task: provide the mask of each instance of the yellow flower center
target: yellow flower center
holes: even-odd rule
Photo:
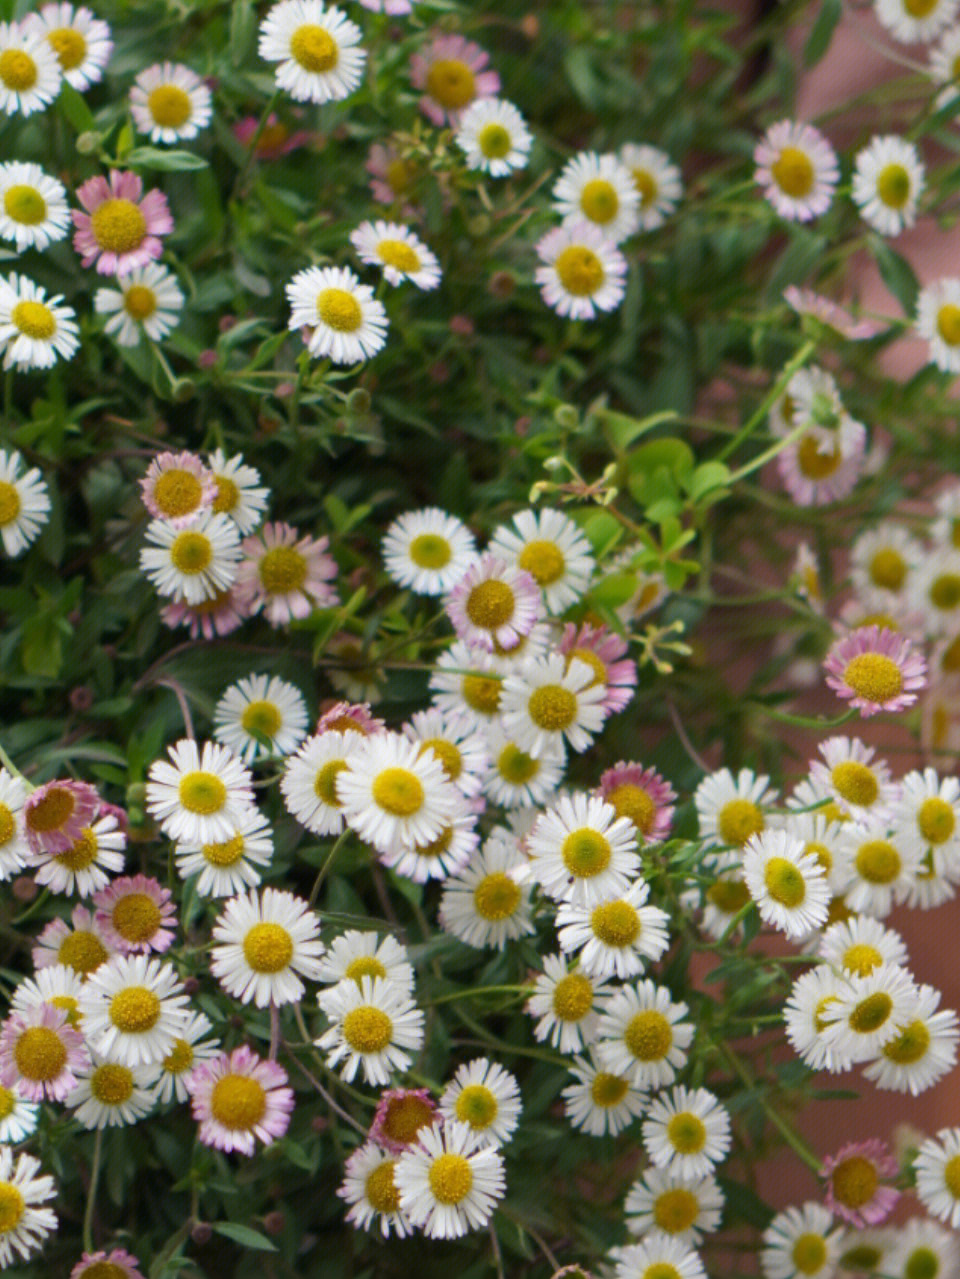
[[[0,54],[0,80],[6,89],[15,92],[23,92],[32,88],[37,81],[38,71],[34,59],[24,51],[15,49],[5,49]]]
[[[681,1112],[671,1117],[667,1126],[667,1137],[676,1151],[682,1154],[693,1154],[703,1149],[707,1139],[707,1130],[701,1119],[691,1112]]]
[[[363,312],[361,306],[352,293],[344,289],[331,287],[321,291],[317,298],[316,305],[318,318],[331,329],[342,332],[354,332],[363,326]]]
[[[720,836],[727,845],[742,846],[750,837],[763,831],[765,827],[764,815],[760,808],[753,801],[742,799],[735,799],[726,803],[721,809],[717,818],[717,825]]]
[[[886,840],[871,840],[860,846],[855,859],[856,869],[861,878],[870,883],[879,884],[888,884],[897,879],[901,872],[901,858],[896,848]]]
[[[540,770],[540,762],[522,751],[512,743],[508,743],[501,751],[497,760],[497,769],[501,777],[507,782],[516,786],[522,786],[534,778]]]
[[[573,693],[559,684],[541,686],[532,692],[528,701],[528,712],[532,721],[537,727],[549,732],[561,732],[575,721],[577,710],[577,699]]]
[[[570,666],[574,660],[578,660],[589,666],[594,672],[593,678],[586,687],[591,688],[606,683],[608,676],[607,668],[604,662],[592,651],[588,649],[575,648],[567,656],[567,663],[566,670],[569,670]]]
[[[806,885],[803,875],[797,867],[787,859],[782,857],[770,857],[765,868],[764,881],[768,894],[773,900],[789,909],[794,909],[803,903],[806,897]]]
[[[615,219],[619,211],[619,199],[615,187],[607,180],[598,178],[588,181],[583,187],[580,197],[580,208],[588,220],[605,226]]]
[[[439,59],[432,64],[426,78],[426,88],[428,95],[446,110],[460,110],[469,104],[476,95],[476,81],[473,71],[466,63],[458,59]]]
[[[833,1192],[838,1201],[845,1206],[852,1209],[859,1209],[871,1201],[877,1189],[878,1179],[875,1165],[863,1156],[851,1156],[838,1164],[831,1174],[831,1180]]]
[[[960,1155],[955,1155],[948,1161],[944,1167],[944,1183],[946,1187],[955,1199],[960,1199]]]
[[[559,253],[554,263],[554,267],[561,284],[568,294],[580,297],[592,296],[599,290],[605,280],[605,273],[603,265],[597,254],[584,245],[570,245]]]
[[[245,843],[243,835],[238,833],[229,840],[221,843],[210,843],[202,845],[201,851],[204,858],[209,864],[218,867],[228,867],[234,865],[243,857],[245,850]]]
[[[59,1035],[54,1029],[44,1026],[28,1027],[19,1035],[14,1046],[13,1055],[18,1071],[24,1078],[41,1083],[56,1079],[67,1065],[68,1052]]]
[[[127,1279],[129,1272],[127,1268],[108,1261],[97,1261],[78,1272],[77,1279]]]
[[[193,576],[206,570],[213,560],[213,545],[204,534],[188,531],[179,534],[171,544],[169,552],[171,562],[180,573],[186,576]]]
[[[14,485],[6,481],[0,481],[0,527],[6,526],[14,521],[20,513],[21,507],[20,497]]]
[[[259,973],[273,974],[281,971],[289,965],[294,953],[293,941],[288,931],[280,925],[272,922],[262,922],[253,925],[244,936],[243,945],[244,956],[251,969]]]
[[[861,1244],[845,1251],[840,1258],[840,1264],[844,1270],[858,1272],[862,1271],[871,1272],[879,1269],[884,1253],[878,1248],[868,1244]]]
[[[835,472],[843,459],[839,447],[835,445],[830,451],[821,452],[822,438],[813,434],[807,434],[802,437],[797,450],[797,459],[800,470],[807,478],[815,480],[824,479]]]
[[[482,154],[489,159],[502,159],[508,156],[512,148],[512,138],[510,133],[501,123],[491,122],[481,128],[476,138],[477,145]]]
[[[109,1014],[112,1024],[124,1034],[139,1034],[151,1030],[158,1022],[162,1009],[161,1001],[150,989],[140,986],[131,986],[123,989],[113,996],[110,1003]]]
[[[258,734],[264,738],[273,739],[282,726],[282,717],[280,712],[272,702],[261,700],[249,703],[242,714],[241,721],[242,728],[249,734]]]
[[[192,106],[189,94],[179,86],[172,84],[165,84],[157,87],[148,96],[147,107],[155,122],[159,127],[175,129],[181,127],[192,117]]]
[[[677,1187],[660,1193],[651,1207],[656,1225],[669,1234],[679,1234],[689,1229],[696,1221],[699,1211],[699,1202],[695,1193],[683,1187]]]
[[[213,511],[220,513],[228,513],[234,510],[238,504],[240,496],[240,490],[234,481],[225,475],[216,475],[216,494],[212,506]]]
[[[562,978],[556,983],[552,995],[552,1009],[558,1019],[563,1021],[580,1022],[592,1009],[594,993],[592,983],[584,975],[573,973]]]
[[[944,672],[953,673],[960,671],[960,636],[951,642],[944,651],[940,660],[940,664],[941,668]]]
[[[876,776],[870,768],[859,762],[848,760],[838,764],[831,770],[831,780],[838,793],[844,800],[859,806],[867,807],[874,803],[877,797],[879,788]]]
[[[190,1069],[193,1064],[195,1055],[192,1045],[186,1040],[182,1038],[176,1038],[170,1052],[162,1059],[163,1070],[171,1074],[181,1074]]]
[[[960,603],[960,575],[954,574],[943,574],[934,579],[929,589],[929,597],[932,604],[940,610],[946,611],[955,609]]]
[[[383,1118],[382,1129],[387,1138],[399,1144],[408,1144],[412,1142],[421,1128],[432,1123],[434,1112],[427,1100],[414,1094],[407,1094],[390,1100]]]
[[[432,749],[441,762],[445,773],[449,780],[454,781],[462,774],[462,756],[460,751],[454,743],[442,738],[431,738],[424,741],[418,757],[423,755],[426,750]]]
[[[790,1256],[796,1270],[805,1275],[815,1275],[819,1273],[825,1264],[828,1255],[826,1243],[822,1237],[814,1233],[806,1233],[797,1237],[794,1241]]]
[[[612,852],[609,842],[601,833],[585,826],[571,832],[565,837],[561,850],[561,854],[565,867],[574,878],[589,878],[603,872],[610,864]]]
[[[918,1247],[909,1254],[903,1265],[903,1279],[935,1279],[942,1274],[942,1265],[941,1258],[932,1249],[924,1247]]]
[[[930,1033],[925,1023],[920,1020],[914,1020],[901,1029],[896,1037],[884,1046],[881,1051],[888,1060],[899,1065],[909,1065],[923,1058],[929,1049],[931,1038]]]
[[[382,809],[396,817],[410,817],[424,806],[425,795],[422,783],[416,775],[407,769],[399,767],[389,767],[379,772],[372,783],[371,792],[374,802]]]
[[[891,548],[884,548],[877,551],[871,558],[868,571],[872,583],[879,588],[897,591],[901,588],[907,569],[907,564],[899,552]]]
[[[412,540],[408,549],[409,559],[420,568],[438,570],[446,566],[452,558],[452,549],[448,540],[439,534],[427,533],[419,535]]]
[[[371,1005],[362,1005],[346,1013],[342,1023],[342,1032],[344,1039],[353,1051],[362,1054],[372,1054],[382,1052],[390,1043],[393,1033],[393,1023],[390,1017],[380,1009]]]
[[[742,880],[728,879],[719,879],[707,889],[706,896],[713,906],[723,913],[734,914],[750,901],[750,895],[746,885]]]
[[[367,1200],[377,1213],[386,1214],[397,1212],[399,1208],[399,1196],[394,1179],[395,1159],[385,1159],[366,1177],[365,1192]]]
[[[340,772],[347,768],[346,760],[338,759],[329,761],[320,768],[315,775],[313,788],[315,795],[330,807],[339,808],[341,804],[337,796],[336,779]]]
[[[24,184],[15,184],[8,188],[4,196],[4,211],[14,221],[24,225],[35,225],[43,221],[47,214],[47,204],[41,193],[34,187]]]
[[[805,853],[813,855],[819,864],[827,875],[832,870],[833,864],[833,856],[830,850],[824,844],[814,841],[806,843],[804,849]]]
[[[927,843],[937,845],[945,842],[953,835],[956,825],[956,819],[953,807],[940,797],[929,797],[922,804],[917,814],[917,826]]]
[[[134,1087],[133,1073],[128,1067],[111,1063],[107,1063],[96,1068],[92,1074],[89,1081],[92,1096],[103,1105],[118,1106],[129,1100],[133,1093]]]
[[[105,251],[120,254],[130,252],[141,244],[147,232],[146,218],[137,204],[127,198],[115,197],[104,200],[91,215],[91,231],[100,248]]]
[[[387,182],[395,196],[399,196],[408,189],[416,172],[416,168],[412,161],[397,158],[388,163],[385,174]]]
[[[64,786],[55,785],[50,787],[36,803],[25,812],[25,822],[27,827],[35,833],[43,833],[59,829],[73,814],[75,807],[75,800],[72,792]]]
[[[640,196],[641,207],[645,209],[655,203],[659,190],[658,184],[652,173],[646,169],[638,167],[632,170],[634,185]]]
[[[480,583],[472,588],[466,600],[465,611],[472,624],[480,629],[495,630],[507,623],[513,615],[516,602],[514,592],[507,583],[496,579],[491,579]]]
[[[374,977],[387,978],[387,969],[375,956],[357,956],[349,963],[344,971],[343,980],[351,979],[359,986],[363,977]]]
[[[597,1107],[604,1109],[612,1108],[622,1101],[629,1089],[629,1084],[626,1079],[608,1072],[598,1072],[592,1081],[590,1087],[590,1098]]]
[[[496,922],[510,917],[516,910],[521,900],[521,889],[511,877],[502,872],[494,872],[484,877],[474,889],[474,908],[479,916],[489,922]]]
[[[305,557],[293,548],[285,546],[278,546],[267,551],[260,559],[258,569],[260,580],[267,593],[282,595],[301,589],[307,577],[308,567]]]
[[[849,1015],[848,1021],[851,1028],[857,1033],[872,1034],[886,1023],[893,1009],[893,1001],[886,992],[878,991],[857,1003]]]
[[[771,174],[777,184],[784,193],[793,198],[801,198],[808,195],[813,188],[815,179],[814,166],[806,153],[798,148],[789,146],[784,148],[771,166]]]
[[[118,934],[130,943],[143,943],[149,941],[156,933],[162,922],[161,910],[152,897],[145,893],[136,892],[127,894],[116,902],[112,910],[111,919],[114,927]]]
[[[882,704],[894,698],[903,690],[903,676],[896,662],[888,656],[877,653],[864,653],[856,656],[846,665],[842,677],[845,684],[852,689],[857,696],[872,702]]]
[[[12,1090],[0,1085],[0,1121],[9,1117],[13,1111],[17,1100]]]
[[[467,705],[480,714],[491,717],[498,712],[501,694],[501,681],[495,677],[479,675],[468,675],[462,678],[461,693]]]
[[[499,1105],[496,1097],[490,1089],[482,1085],[469,1085],[463,1089],[456,1101],[455,1110],[458,1119],[469,1124],[475,1129],[482,1130],[488,1128],[495,1120],[499,1111]]]
[[[47,1002],[52,1006],[65,1012],[67,1016],[67,1023],[74,1028],[79,1028],[81,1021],[81,1016],[77,999],[72,996],[64,994],[51,997]]]
[[[108,957],[108,950],[93,932],[78,930],[68,934],[60,944],[57,953],[57,962],[71,968],[83,977],[96,970]]]
[[[661,1012],[651,1009],[638,1012],[629,1021],[624,1031],[624,1041],[628,1049],[637,1060],[648,1062],[660,1060],[666,1056],[673,1043],[673,1034],[670,1022]]]
[[[47,32],[47,39],[57,56],[63,71],[68,71],[77,68],[83,61],[87,54],[87,43],[83,33],[71,27],[62,27]]]
[[[207,771],[197,770],[185,774],[180,780],[178,790],[179,801],[189,812],[204,815],[209,815],[220,811],[227,800],[227,787],[217,775]]]
[[[195,511],[199,508],[203,498],[203,487],[196,475],[187,470],[175,468],[164,472],[158,476],[153,486],[152,496],[163,517],[170,519],[183,517]],[[134,291],[130,288],[128,295]]]
[[[859,976],[867,976],[884,961],[880,952],[873,946],[866,943],[858,943],[850,946],[844,951],[841,962],[843,969]]]
[[[876,181],[876,190],[878,198],[888,207],[899,210],[906,206],[910,198],[912,187],[910,174],[903,165],[893,163],[885,166],[878,175]]]
[[[213,1118],[227,1129],[238,1131],[251,1131],[261,1121],[266,1111],[267,1101],[266,1091],[257,1080],[241,1074],[227,1074],[214,1085],[210,1098],[210,1108]]]
[[[473,1173],[468,1159],[460,1155],[449,1153],[445,1153],[432,1160],[429,1171],[429,1182],[434,1198],[442,1205],[453,1205],[461,1202],[468,1196],[473,1184]]]
[[[548,586],[562,577],[566,567],[564,555],[555,543],[545,539],[535,539],[525,545],[518,558],[518,566],[530,573],[541,587]]]
[[[632,945],[641,932],[641,922],[638,912],[630,903],[622,900],[617,900],[594,907],[591,916],[591,927],[594,934],[604,944],[613,948],[622,948]]]
[[[157,311],[157,298],[153,290],[147,286],[139,284],[133,284],[124,291],[123,303],[125,311],[134,320],[141,323],[152,316]],[[196,477],[191,476],[195,481]]]
[[[45,304],[32,300],[21,300],[11,310],[11,320],[21,333],[35,340],[46,341],[55,336],[57,325],[53,312]]]
[[[903,0],[904,8],[909,15],[918,19],[926,17],[934,11],[941,0]]]
[[[419,254],[408,244],[402,240],[390,239],[384,239],[377,244],[377,254],[385,265],[404,273],[410,274],[419,270],[421,266],[421,260]]]
[[[14,1230],[17,1226],[25,1209],[25,1202],[19,1189],[10,1182],[0,1182],[0,1235],[4,1235]]]
[[[85,828],[69,849],[54,856],[54,861],[71,871],[75,872],[86,869],[95,862],[99,850],[94,834],[90,828]]]
[[[297,63],[310,73],[325,73],[337,66],[339,59],[339,51],[336,42],[326,29],[316,24],[303,24],[295,30],[290,39],[290,53]]]

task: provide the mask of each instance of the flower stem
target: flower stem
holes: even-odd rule
[[[103,1128],[98,1128],[96,1132],[87,1198],[82,1228],[83,1244],[85,1251],[89,1252],[93,1250],[92,1226],[101,1159]]]

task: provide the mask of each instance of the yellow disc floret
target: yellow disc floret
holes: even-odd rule
[[[130,252],[140,246],[147,232],[147,224],[143,213],[137,204],[127,198],[115,197],[104,200],[91,215],[91,231],[100,249],[106,252],[121,254]]]
[[[424,806],[425,794],[421,780],[410,770],[400,767],[388,767],[379,772],[372,782],[371,794],[375,803],[386,812],[398,818],[407,818],[418,812]]]
[[[290,39],[290,53],[294,60],[307,71],[313,73],[327,73],[337,66],[339,59],[339,51],[335,40],[326,29],[316,24],[307,23],[300,26],[294,31]]]
[[[192,114],[192,106],[189,94],[179,86],[172,84],[164,84],[157,87],[148,96],[147,107],[156,124],[164,128],[178,129],[188,122]]]
[[[670,1022],[661,1012],[653,1009],[639,1011],[630,1019],[624,1031],[624,1041],[628,1049],[637,1060],[648,1062],[661,1060],[668,1054],[673,1043],[673,1034]]]
[[[808,195],[813,188],[815,179],[814,166],[806,153],[799,148],[787,146],[783,148],[778,157],[771,166],[771,173],[776,183],[785,194],[793,198],[801,198]]]
[[[216,774],[203,770],[194,770],[184,775],[180,780],[178,788],[178,797],[181,805],[191,813],[209,815],[221,810],[227,799],[227,789],[224,783]]]
[[[605,272],[601,259],[589,248],[583,245],[570,245],[560,252],[554,262],[554,267],[559,280],[566,292],[574,296],[583,297],[591,296],[599,290],[605,279]]]
[[[250,1131],[260,1122],[266,1112],[267,1100],[266,1091],[257,1080],[245,1075],[235,1074],[225,1074],[213,1087],[210,1097],[210,1111],[213,1118],[227,1129],[238,1131]]]
[[[362,1054],[372,1054],[381,1052],[389,1046],[393,1033],[393,1023],[390,1017],[380,1009],[371,1005],[362,1005],[347,1012],[343,1019],[342,1026],[343,1038],[353,1051]]]
[[[317,298],[316,305],[318,318],[330,328],[340,332],[355,332],[363,325],[363,312],[361,306],[352,293],[344,289],[333,287],[322,289]]]
[[[246,961],[256,973],[272,974],[282,971],[289,965],[294,953],[294,944],[289,932],[279,924],[272,922],[260,922],[252,926],[245,935],[243,941],[243,951]]]
[[[880,653],[863,653],[852,658],[847,664],[843,672],[843,681],[858,697],[874,703],[882,704],[897,697],[903,689],[903,678],[900,668],[892,658]]]
[[[431,1190],[438,1203],[445,1205],[454,1205],[464,1201],[473,1186],[473,1174],[469,1160],[459,1154],[445,1153],[432,1160],[429,1171],[429,1182]]]
[[[48,341],[55,335],[57,328],[55,316],[49,307],[36,300],[20,300],[11,310],[11,321],[23,335],[39,341]]]

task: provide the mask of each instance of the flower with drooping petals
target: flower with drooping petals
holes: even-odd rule
[[[884,711],[896,712],[916,701],[918,691],[927,685],[926,662],[922,654],[916,651],[911,640],[886,628],[872,625],[859,628],[835,643],[830,649],[824,662],[827,684],[842,698],[846,700],[865,717]]]
[[[369,1133],[370,1139],[393,1153],[398,1154],[416,1142],[420,1130],[433,1124],[438,1106],[427,1088],[411,1089],[397,1088],[386,1090],[381,1094]]]
[[[257,1139],[266,1146],[283,1136],[288,1127],[295,1102],[293,1090],[288,1085],[287,1072],[275,1061],[262,1059],[245,1044],[232,1051],[198,1065],[187,1080],[193,1116],[199,1123],[199,1140],[205,1144],[227,1152],[236,1151],[249,1156],[254,1153]]]
[[[783,292],[784,301],[800,316],[809,316],[828,326],[848,340],[855,341],[869,340],[885,330],[883,324],[869,319],[859,319],[832,300],[810,289],[790,285]]]
[[[530,631],[541,614],[541,596],[535,578],[523,568],[509,566],[505,560],[493,553],[486,553],[470,565],[451,591],[445,603],[445,609],[458,634],[470,645],[489,651],[496,645],[509,651]]]
[[[193,522],[202,509],[211,509],[216,492],[216,484],[212,473],[195,453],[183,450],[179,452],[164,451],[153,459],[144,477],[140,481],[141,499],[152,517],[166,521],[173,528],[181,528]]]
[[[596,225],[584,222],[556,227],[546,233],[535,247],[542,264],[535,272],[536,283],[540,286],[544,301],[560,315],[574,319],[593,320],[598,311],[607,312],[616,309],[624,297],[627,259]]]
[[[6,279],[0,278],[0,350],[3,354],[3,368],[25,370],[50,368],[60,359],[71,359],[79,344],[75,310],[62,304],[62,295],[47,296],[46,290],[23,274],[11,273]]]

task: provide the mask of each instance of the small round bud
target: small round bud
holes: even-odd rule
[[[84,685],[73,687],[69,694],[69,703],[72,710],[79,713],[89,710],[93,703],[94,699],[93,691],[89,687]]]
[[[460,314],[454,314],[449,321],[449,328],[451,333],[457,336],[464,337],[472,337],[475,331],[475,326],[471,317]]]
[[[213,1232],[211,1226],[208,1222],[200,1221],[195,1221],[191,1228],[190,1235],[193,1242],[199,1245],[207,1244],[211,1240]]]
[[[93,131],[84,131],[78,135],[75,145],[78,152],[82,155],[91,155],[95,153],[100,145],[101,137],[100,133]]]
[[[22,875],[14,879],[11,886],[13,895],[18,902],[25,904],[31,902],[37,897],[39,890],[38,886],[34,880],[28,876]]]
[[[489,215],[482,213],[474,216],[467,221],[467,230],[470,235],[474,237],[481,237],[489,233],[492,224]]]
[[[146,785],[142,782],[136,782],[128,785],[125,795],[125,807],[137,806],[141,809],[145,807],[146,797]]]
[[[575,430],[579,424],[579,414],[574,406],[567,404],[561,404],[554,410],[554,418],[558,425],[567,430]]]
[[[219,361],[219,353],[210,347],[201,351],[197,357],[197,364],[200,369],[207,370],[213,368]]]
[[[349,411],[353,413],[362,414],[369,412],[372,403],[369,391],[362,387],[356,387],[349,394],[347,398],[347,406]]]
[[[263,1227],[266,1234],[272,1236],[277,1236],[281,1234],[285,1226],[285,1216],[283,1212],[278,1210],[274,1210],[265,1215],[263,1219]]]
[[[497,270],[491,274],[488,283],[488,291],[493,297],[503,300],[512,297],[516,289],[516,277],[508,270]]]
[[[200,989],[200,982],[196,976],[191,975],[184,978],[182,982],[184,992],[190,997]]]

